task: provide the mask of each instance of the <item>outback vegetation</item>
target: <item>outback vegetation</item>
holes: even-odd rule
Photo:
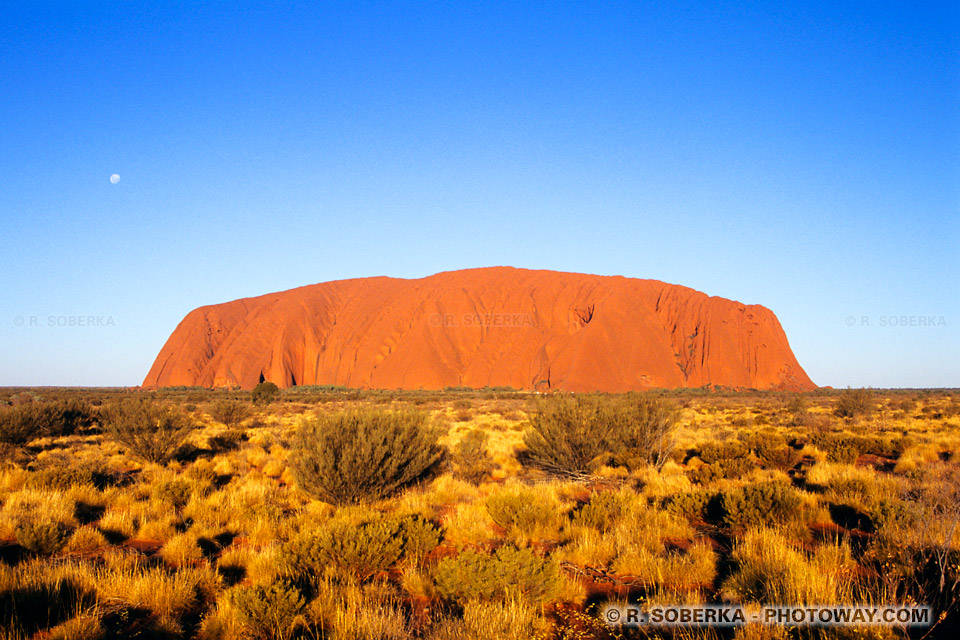
[[[727,629],[612,629],[599,617],[602,603],[918,603],[933,606],[937,625],[908,632],[914,637],[935,637],[957,623],[960,580],[960,398],[955,391],[824,391],[796,394],[696,390],[622,395],[533,395],[506,389],[391,392],[322,387],[271,388],[265,383],[254,392],[174,388],[149,393],[115,390],[0,389],[0,639],[200,638],[205,639],[545,639],[659,637],[696,638],[899,638],[909,633],[895,627],[797,628],[752,625]]]

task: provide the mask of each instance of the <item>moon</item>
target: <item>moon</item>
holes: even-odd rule
[[[109,179],[112,184],[117,184],[120,180],[120,176],[117,174],[112,174]]]

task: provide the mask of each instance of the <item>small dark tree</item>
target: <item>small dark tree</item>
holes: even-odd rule
[[[279,392],[279,388],[274,382],[264,381],[254,387],[251,397],[253,402],[256,404],[267,404],[273,401]]]
[[[357,503],[386,497],[425,475],[441,459],[442,451],[438,444],[439,432],[428,425],[426,415],[421,412],[372,410],[367,409],[322,416],[302,424],[297,436],[297,454],[293,461],[293,467],[299,486],[310,495],[332,504]]]
[[[158,404],[143,396],[139,396],[122,400],[106,408],[103,413],[103,425],[106,433],[118,443],[128,448],[137,456],[147,461],[162,464],[172,459],[176,452],[183,443],[193,426],[188,416],[178,408]]]

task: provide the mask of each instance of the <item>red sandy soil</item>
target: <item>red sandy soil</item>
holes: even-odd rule
[[[765,307],[740,303],[653,280],[495,267],[440,273],[426,278],[410,280],[382,277],[335,281],[196,309],[188,314],[168,339],[144,381],[143,387],[188,386],[251,388],[263,379],[284,387],[296,385],[335,385],[356,388],[402,389],[500,386],[520,389],[621,392],[644,389],[719,386],[738,388],[802,390],[816,388],[799,364],[775,315]]]

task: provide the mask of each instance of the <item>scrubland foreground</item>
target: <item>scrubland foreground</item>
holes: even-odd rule
[[[264,384],[253,392],[170,389],[152,392],[76,389],[0,389],[0,638],[406,639],[809,638],[949,637],[956,632],[960,589],[960,399],[955,391],[821,391],[798,395],[694,391],[611,396],[532,395],[505,389],[434,392],[364,392],[318,387],[283,390]],[[926,604],[934,608],[934,625],[922,628],[741,626],[736,628],[610,628],[599,616],[604,603]]]

